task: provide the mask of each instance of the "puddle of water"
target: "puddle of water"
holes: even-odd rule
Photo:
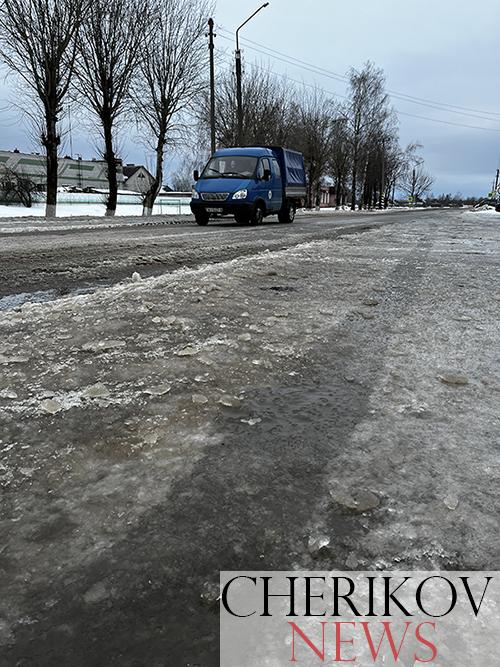
[[[8,295],[0,298],[0,311],[5,310],[10,310],[19,308],[26,303],[40,303],[54,300],[58,296],[56,290],[26,292]]]
[[[26,303],[42,303],[56,300],[62,297],[84,295],[93,293],[98,287],[84,287],[62,292],[57,290],[53,290],[26,292],[8,295],[0,298],[0,311],[16,310]],[[107,287],[110,285],[101,285],[99,287]]]

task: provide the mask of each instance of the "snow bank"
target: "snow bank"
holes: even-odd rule
[[[67,201],[69,194],[65,192],[63,201],[57,204],[57,217],[65,217],[86,216],[97,217],[104,216],[106,207],[101,200],[103,196],[79,195],[85,201],[80,201],[76,198],[72,201]],[[190,214],[189,199],[185,198],[162,198],[154,205],[153,215],[179,215]],[[43,217],[45,213],[45,203],[36,203],[30,209],[22,206],[0,204],[0,218],[35,217]],[[130,197],[123,203],[118,202],[116,216],[142,216],[142,206],[139,200],[134,203]]]

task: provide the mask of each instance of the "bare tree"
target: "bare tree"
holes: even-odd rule
[[[32,207],[33,202],[37,200],[39,192],[37,184],[30,178],[21,172],[4,166],[0,168],[0,200],[8,204],[13,203],[19,203],[28,208]]]
[[[391,110],[384,109],[377,120],[373,123],[363,145],[364,168],[363,181],[363,195],[360,204],[366,208],[377,208],[381,209],[386,206],[388,198],[387,190],[389,181],[393,173],[395,166],[394,162],[397,156],[399,147],[398,125],[395,113]]]
[[[320,89],[315,89],[311,92],[304,88],[302,95],[298,100],[295,113],[297,118],[297,122],[294,129],[294,137],[293,146],[303,153],[307,176],[307,191],[306,206],[310,208],[319,204],[319,197],[322,177],[327,173],[329,161],[332,153],[335,122],[333,115],[334,109],[331,101]]]
[[[177,192],[186,192],[190,191],[193,185],[193,170],[198,167],[198,162],[193,162],[187,159],[178,169],[171,174],[170,178],[170,182],[173,190]]]
[[[63,111],[63,104],[68,91],[75,64],[76,35],[88,8],[88,0],[2,0],[0,7],[0,56],[10,69],[17,74],[26,85],[24,106],[35,104],[35,113],[28,111],[35,120],[39,136],[46,152],[46,216],[51,217],[56,215],[58,172],[58,149],[61,139],[59,122]]]
[[[295,93],[285,82],[259,66],[253,65],[243,76],[243,99],[250,101],[243,108],[242,145],[286,145],[291,142],[294,123],[294,108],[292,102]],[[238,141],[238,132],[236,94],[236,84],[234,74],[226,71],[217,79],[216,98],[216,130],[217,144],[222,147],[235,146]],[[206,97],[203,112],[203,117],[206,130],[209,128],[208,97]]]
[[[328,175],[333,179],[335,187],[336,197],[336,209],[345,204],[347,195],[347,180],[351,167],[351,151],[347,133],[346,122],[344,118],[338,118],[334,120],[332,134],[332,144],[327,166]]]
[[[388,98],[384,90],[384,76],[382,70],[376,68],[369,61],[360,72],[352,69],[349,76],[350,82],[349,99],[343,107],[341,112],[347,123],[349,140],[351,144],[352,155],[351,166],[351,209],[355,210],[358,191],[360,171],[365,174],[369,159],[369,145],[377,132],[384,124],[390,112],[388,104]]]
[[[411,166],[407,169],[400,183],[400,186],[404,193],[407,194],[413,204],[416,205],[418,201],[422,199],[423,195],[429,192],[434,182],[434,178],[423,168],[422,163]]]
[[[206,0],[155,0],[153,8],[155,19],[155,26],[144,46],[143,53],[132,88],[135,111],[140,124],[149,142],[153,146],[156,156],[154,179],[144,197],[143,215],[151,215],[154,203],[163,182],[164,155],[166,146],[182,139],[192,123],[191,112],[206,86],[205,76],[206,68],[206,46],[204,38],[208,16],[213,8]]]
[[[119,122],[125,118],[130,111],[130,87],[132,80],[149,39],[150,23],[150,7],[148,3],[140,0],[93,0],[83,22],[78,43],[79,64],[75,72],[77,80],[77,90],[89,110],[99,118],[104,149],[104,158],[107,164],[107,174],[109,191],[107,200],[106,215],[113,216],[116,211],[118,191],[116,141],[115,135]]]
[[[400,179],[405,167],[405,155],[399,144],[399,138],[393,135],[385,146],[385,167],[384,171],[385,177],[385,188],[383,194],[383,207],[386,208],[391,200],[394,201],[395,190],[397,184]]]

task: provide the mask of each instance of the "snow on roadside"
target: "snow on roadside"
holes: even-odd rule
[[[42,217],[35,218],[31,217],[5,218],[0,217],[0,233],[13,233],[47,231],[64,231],[81,229],[110,228],[126,225],[150,225],[186,223],[195,222],[189,212],[178,215],[154,215],[150,217],[137,216],[137,212],[131,215],[121,213],[116,217],[94,216],[88,215],[60,217],[49,219]]]
[[[500,223],[500,213],[496,211],[494,207],[490,206],[484,206],[477,209],[471,209],[467,211],[463,214],[464,218],[468,221],[492,221],[492,219],[497,219]]]
[[[105,205],[100,203],[60,203],[57,207],[57,218],[82,216],[101,217],[105,215]],[[0,204],[0,218],[11,218],[42,217],[45,215],[45,204],[41,203],[36,203],[30,209],[22,206]],[[189,201],[173,200],[169,202],[162,201],[156,204],[153,211],[153,215],[181,215],[190,214]],[[140,203],[134,204],[125,203],[123,204],[118,203],[116,214],[118,216],[142,216],[142,207]]]

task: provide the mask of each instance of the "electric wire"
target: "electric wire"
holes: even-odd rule
[[[343,83],[349,83],[348,77],[288,55],[247,38],[241,38],[241,41],[247,44],[250,49],[257,52],[290,65],[296,66],[307,71],[321,75]],[[479,118],[480,119],[490,121],[500,118],[500,112],[495,112],[477,109],[430,100],[387,89],[387,91],[391,96],[401,100],[460,115]],[[233,34],[222,26],[218,26],[223,33]],[[231,42],[231,38],[224,35],[219,35],[224,39]],[[485,116],[493,116],[493,118],[485,118]]]
[[[394,107],[394,111],[399,115],[402,115],[418,119],[461,128],[479,130],[489,132],[500,132],[500,128],[490,128],[460,123],[427,117],[402,111]],[[260,66],[256,63],[252,61],[251,65],[256,68],[264,72],[268,71],[273,74],[290,82],[313,89],[319,90],[327,95],[344,99],[348,99],[347,96],[331,91],[325,89],[317,85],[298,80],[272,70],[267,70]],[[225,69],[226,72],[231,73],[232,69]],[[225,61],[230,66],[232,63]]]

